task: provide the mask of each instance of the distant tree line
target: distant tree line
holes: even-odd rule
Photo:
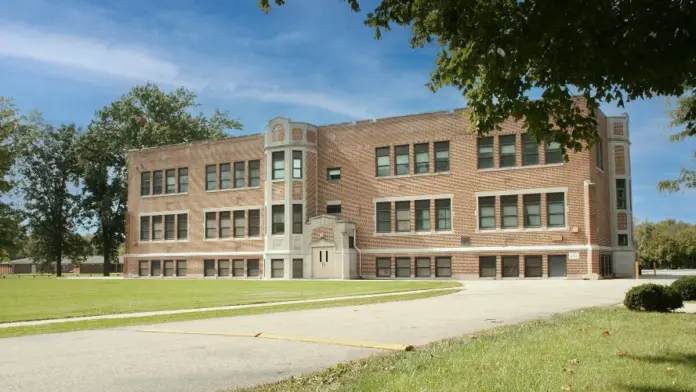
[[[642,268],[696,268],[696,225],[670,219],[655,223],[651,222],[643,222],[636,225],[635,234]]]

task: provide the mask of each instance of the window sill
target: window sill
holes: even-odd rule
[[[400,179],[406,178],[421,177],[438,176],[442,176],[449,175],[452,173],[449,171],[445,172],[435,172],[429,173],[407,174],[400,175],[380,176],[376,176],[375,179],[378,180]]]
[[[262,238],[260,237],[231,237],[227,238],[206,238],[202,240],[205,242],[219,242],[238,241],[255,240],[259,240]]]
[[[167,193],[152,195],[143,195],[142,194],[141,199],[146,199],[163,197],[174,196],[183,196],[188,195],[188,192],[182,192],[178,193]]]
[[[516,166],[497,168],[492,168],[478,169],[478,172],[491,172],[504,171],[515,170],[534,169],[541,168],[556,167],[560,167],[564,166],[564,163],[554,163],[552,164],[542,164],[522,166]]]
[[[168,244],[183,243],[187,243],[190,241],[187,239],[183,240],[154,240],[150,241],[142,240],[138,240],[137,244]]]
[[[226,192],[234,191],[253,190],[262,188],[259,186],[254,186],[255,187],[253,187],[231,188],[227,189],[205,190],[206,194],[209,193],[215,193]]]
[[[373,232],[373,236],[420,236],[443,235],[450,235],[456,233],[452,230],[442,231],[438,231],[432,230],[434,231],[420,231],[398,232],[383,232],[385,233],[377,232]]]
[[[271,183],[281,182],[285,181],[285,178],[281,178],[279,179],[273,179],[272,178]]]
[[[491,229],[478,229],[474,232],[478,234],[497,233],[509,233],[532,232],[570,232],[570,227],[536,227],[534,228],[500,229],[501,228]]]

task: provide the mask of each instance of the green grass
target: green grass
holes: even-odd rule
[[[8,322],[148,311],[182,309],[319,298],[416,290],[435,288],[460,287],[460,283],[451,281],[270,281],[248,280],[148,280],[126,279],[98,280],[21,278],[17,279],[0,279],[0,322]]]
[[[418,292],[403,294],[395,294],[386,296],[357,299],[351,299],[312,303],[279,305],[264,307],[190,313],[170,315],[141,317],[137,318],[132,317],[121,319],[109,319],[82,321],[71,321],[35,326],[0,328],[0,338],[4,338],[31,335],[77,331],[162,323],[169,322],[186,321],[222,317],[228,317],[291,311],[370,304],[420,299],[432,297],[458,292],[459,289],[430,292]]]
[[[285,381],[241,390],[251,392],[294,391],[561,391],[638,391],[677,392],[696,391],[696,314],[680,314],[636,313],[621,309],[589,309],[547,319],[494,329],[476,335],[443,341],[415,351],[376,357],[333,367],[322,372]]]

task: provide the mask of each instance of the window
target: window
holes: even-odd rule
[[[163,178],[163,174],[161,170],[157,171],[153,171],[153,195],[157,195],[162,194],[163,188],[163,183],[162,185]]]
[[[478,169],[494,168],[494,141],[493,137],[488,137],[484,138],[478,138]]]
[[[430,277],[431,275],[431,271],[430,258],[424,257],[418,257],[415,262],[416,264],[416,277]]]
[[[219,214],[219,238],[229,238],[231,233],[230,234],[231,224],[231,215],[230,211],[220,211]]]
[[[603,141],[600,139],[597,143],[595,147],[596,159],[596,165],[598,169],[603,170],[604,170],[604,164],[603,145]]]
[[[176,191],[176,171],[173,169],[169,169],[165,171],[166,182],[166,186],[165,193],[169,194],[177,192]]]
[[[427,173],[429,172],[429,144],[427,143],[413,145],[414,146],[415,164],[414,171],[416,174]]]
[[[525,256],[525,277],[542,277],[542,256]]]
[[[248,237],[256,237],[260,236],[260,210],[248,210]]]
[[[436,221],[436,230],[440,231],[451,230],[451,203],[450,199],[440,199],[435,201],[435,207],[437,220]]]
[[[233,212],[234,226],[234,234],[233,234],[235,238],[241,238],[245,237],[245,211],[242,210]]]
[[[284,276],[284,260],[282,259],[272,259],[271,262],[271,278],[283,278]]]
[[[229,276],[230,272],[230,267],[229,260],[218,260],[218,276]]]
[[[208,239],[217,238],[217,218],[215,212],[206,212],[205,215],[205,238]]]
[[[552,164],[561,163],[563,159],[559,142],[551,142],[547,143],[546,150],[546,164]]]
[[[145,196],[150,195],[151,187],[151,173],[149,172],[145,172],[141,173],[141,196]]]
[[[255,277],[259,276],[259,260],[257,259],[250,259],[252,260],[247,260],[247,276],[250,277]]]
[[[260,160],[254,160],[248,162],[249,168],[249,179],[248,181],[249,187],[255,187],[260,186]]]
[[[207,191],[216,189],[216,166],[214,165],[207,165],[206,168],[206,189]]]
[[[502,214],[502,219],[501,226],[503,229],[510,228],[518,228],[518,195],[509,195],[500,197]]]
[[[184,260],[177,260],[176,263],[177,270],[176,271],[177,276],[186,276],[187,272],[187,262]]]
[[[495,196],[489,197],[479,197],[478,201],[479,203],[479,230],[496,229],[495,200]]]
[[[534,165],[539,164],[539,153],[538,146],[535,140],[531,136],[527,134],[523,134],[522,137],[523,166]]]
[[[188,192],[188,168],[179,168],[178,171],[178,192],[180,193],[184,193]]]
[[[391,277],[391,259],[389,258],[377,258],[376,261],[376,276],[379,277]]]
[[[292,274],[292,278],[297,279],[299,279],[303,278],[303,259],[293,259],[292,261],[293,265]]]
[[[496,256],[479,256],[479,276],[485,278],[496,278]]]
[[[348,245],[349,249],[354,249],[355,247],[355,237],[353,236],[349,236],[348,239]]]
[[[406,175],[410,174],[409,153],[409,145],[401,145],[395,147],[395,161],[396,175]]]
[[[245,276],[244,275],[244,260],[233,260],[233,265],[232,276],[237,277]]]
[[[628,246],[628,235],[626,234],[618,234],[618,245],[621,246]]]
[[[161,276],[162,274],[161,266],[161,262],[157,260],[158,261],[153,260],[152,262],[151,260],[151,276]]]
[[[541,227],[541,215],[540,206],[541,194],[529,194],[527,195],[523,195],[524,213],[524,227],[526,228]]]
[[[284,205],[272,205],[272,234],[284,234],[285,223],[284,218]]]
[[[328,214],[340,214],[342,210],[341,204],[340,203],[338,204],[328,204],[326,210]]]
[[[612,254],[600,254],[600,275],[603,277],[614,277],[613,267]]]
[[[512,167],[516,166],[516,135],[505,135],[499,137],[500,161],[500,167]]]
[[[174,240],[175,238],[175,215],[165,215],[165,240]]]
[[[215,260],[204,260],[204,276],[209,277],[215,276],[216,271],[215,266]]]
[[[626,209],[626,202],[627,198],[626,191],[626,179],[616,179],[616,199],[617,209]]]
[[[177,239],[180,240],[185,240],[187,239],[188,229],[188,214],[178,214],[177,217]]]
[[[450,160],[449,141],[445,141],[441,142],[434,142],[435,163],[434,172],[450,172]]]
[[[329,181],[335,181],[340,180],[341,176],[341,169],[339,168],[329,168],[327,171],[327,176]]]
[[[430,212],[430,200],[416,200],[415,203],[415,217],[416,231],[431,231]]]
[[[231,180],[230,165],[229,163],[219,164],[220,177],[219,178],[219,189],[223,190],[224,189],[230,189],[231,185]]]
[[[285,179],[284,171],[285,167],[284,152],[282,151],[272,152],[272,179],[274,180],[281,179]]]
[[[303,211],[302,204],[293,204],[292,209],[293,207],[293,219],[292,234],[302,234],[303,230]]]
[[[302,179],[303,177],[303,168],[302,161],[303,155],[302,151],[294,151],[292,152],[293,160],[293,179]]]
[[[405,258],[398,257],[396,260],[396,267],[395,276],[398,277],[410,278],[411,274],[410,258]]]
[[[411,230],[410,225],[410,201],[401,201],[395,203],[396,217],[396,232],[407,232]]]
[[[550,193],[545,196],[547,196],[547,202],[548,224],[549,227],[564,227],[566,223],[565,220],[565,193]]]
[[[390,156],[390,148],[388,147],[376,148],[376,176],[379,177],[388,176],[391,174],[390,161],[389,154]]]
[[[143,216],[141,217],[140,218],[140,241],[149,241],[150,237],[150,217],[148,216]]]
[[[152,219],[152,239],[155,240],[162,240],[162,216],[153,216]]]
[[[519,277],[519,256],[502,256],[502,277]]]
[[[451,261],[451,257],[436,257],[436,277],[452,277]]]
[[[243,162],[235,162],[234,165],[234,187],[237,188],[243,188],[245,185],[245,163]]]
[[[164,263],[164,276],[174,276],[174,261],[172,260],[165,260]]]
[[[377,233],[386,233],[391,232],[391,202],[383,202],[381,203],[377,203],[376,207],[377,211]]]
[[[147,261],[139,261],[139,276],[148,276],[149,274],[149,262]]]

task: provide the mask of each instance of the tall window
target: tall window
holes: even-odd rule
[[[546,147],[546,164],[550,164],[561,163],[563,159],[559,142],[549,142]]]
[[[596,165],[598,169],[603,170],[604,170],[604,160],[603,147],[603,143],[601,139],[597,142],[597,143],[595,147],[596,159]]]
[[[163,172],[160,170],[156,171],[153,171],[153,194],[156,195],[162,194],[163,188]]]
[[[207,165],[206,168],[206,190],[215,190],[216,188],[216,165]]]
[[[492,229],[496,229],[495,204],[495,196],[489,197],[481,197],[478,199],[479,205],[479,229],[483,230]]]
[[[627,199],[626,190],[626,179],[616,179],[616,199],[617,209],[626,209],[627,203],[626,204]]]
[[[439,199],[435,201],[435,207],[437,220],[436,223],[436,230],[440,231],[451,230],[451,203],[450,199]]]
[[[302,204],[293,204],[292,209],[293,207],[293,211],[292,234],[302,234],[303,230],[303,215]]]
[[[414,170],[416,174],[427,173],[429,172],[429,145],[430,144],[426,143],[414,145],[415,165]]]
[[[140,217],[140,241],[149,241],[150,237],[150,216],[144,216]]]
[[[505,135],[499,137],[500,161],[500,167],[512,167],[516,166],[516,135]]]
[[[237,188],[243,188],[245,185],[245,164],[242,160],[242,162],[235,162],[234,165],[234,187]]]
[[[382,202],[376,204],[377,214],[377,233],[386,233],[391,232],[391,202]]]
[[[505,229],[508,228],[518,228],[518,195],[508,195],[500,197],[501,202],[502,218],[501,227]]]
[[[175,238],[175,215],[165,215],[165,240],[174,240]]]
[[[564,227],[566,223],[565,220],[565,193],[550,193],[546,195],[547,197],[547,209],[548,227]]]
[[[183,240],[187,239],[188,231],[188,214],[183,213],[185,214],[178,214],[177,217],[177,239],[179,240]]]
[[[217,238],[217,217],[215,212],[206,212],[205,215],[205,238],[208,239]]]
[[[302,179],[303,177],[303,165],[302,163],[303,159],[303,155],[302,151],[294,151],[292,152],[293,160],[293,179]]]
[[[430,200],[416,200],[415,203],[415,209],[416,217],[415,215],[416,225],[416,231],[430,231],[431,227],[430,216]]]
[[[162,216],[158,215],[159,216],[152,216],[152,239],[155,240],[162,240]]]
[[[151,181],[151,173],[149,172],[142,172],[141,175],[141,196],[145,196],[150,195]]]
[[[230,189],[231,185],[231,180],[230,163],[224,163],[219,165],[220,174],[219,177],[219,189],[223,190],[224,189]]]
[[[180,193],[184,193],[188,192],[188,168],[179,168],[178,171],[178,192]]]
[[[271,262],[271,278],[283,278],[284,276],[284,260],[282,259],[272,259]]]
[[[451,258],[449,257],[436,257],[436,277],[452,277]]]
[[[410,258],[406,257],[396,257],[396,264],[395,277],[399,277],[408,278],[411,276],[411,263]]]
[[[523,195],[524,213],[524,227],[526,228],[541,227],[541,212],[540,210],[541,206],[540,202],[541,198],[541,194],[530,194],[526,195]]]
[[[284,151],[277,151],[272,153],[272,180],[282,179],[286,178],[285,177],[284,173],[285,165]]]
[[[176,171],[173,169],[169,169],[165,171],[166,175],[166,186],[165,193],[169,194],[171,193],[175,193],[176,191]]]
[[[376,176],[378,177],[389,176],[391,173],[389,153],[390,155],[390,148],[388,147],[376,148]]]
[[[229,276],[230,269],[229,260],[218,260],[218,267],[217,272],[218,270],[218,276]]]
[[[443,141],[434,143],[435,163],[434,172],[450,172],[450,150],[449,141]]]
[[[396,175],[406,175],[410,173],[409,154],[409,145],[401,145],[395,147],[395,159]]]
[[[284,205],[272,205],[272,234],[284,234],[285,224],[285,218]]]
[[[484,138],[478,138],[478,169],[494,168],[494,137],[486,137]]]
[[[234,232],[233,236],[236,238],[243,238],[245,235],[245,211],[241,210],[233,211],[234,228]]]
[[[406,232],[410,231],[410,201],[400,201],[395,203],[396,219],[396,231],[401,232]]]
[[[179,276],[186,276],[187,272],[187,264],[186,260],[177,260],[176,263],[177,270],[176,271],[176,275]]]
[[[233,266],[232,275],[235,276],[244,276],[244,260],[239,259],[237,260],[233,260]]]
[[[249,179],[248,181],[249,187],[253,187],[260,186],[260,161],[258,160],[248,161],[249,169]]]
[[[389,258],[377,258],[376,261],[376,276],[379,277],[391,277],[391,259]]]
[[[519,277],[519,256],[502,256],[502,277]]]
[[[534,165],[539,164],[539,151],[538,146],[534,139],[526,133],[522,135],[523,162],[523,166]]]
[[[416,277],[431,277],[431,272],[430,257],[419,257],[415,259],[416,267]]]
[[[204,276],[209,277],[215,276],[216,272],[215,265],[215,260],[204,260]]]
[[[525,256],[525,277],[529,278],[532,277],[542,277],[543,273],[543,269],[542,266],[543,262],[542,260],[542,256]]]
[[[231,233],[231,215],[230,211],[221,211],[219,214],[219,238],[229,238]]]
[[[256,237],[260,236],[260,210],[248,210],[248,233],[249,237]]]
[[[251,259],[247,260],[247,276],[250,277],[254,277],[259,276],[259,260],[257,259]]]

